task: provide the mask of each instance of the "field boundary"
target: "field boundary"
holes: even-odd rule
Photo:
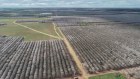
[[[85,71],[83,66],[76,54],[76,53],[71,45],[65,36],[60,29],[59,27],[58,29],[63,37],[63,41],[64,41],[70,54],[76,63],[76,64],[78,67],[78,68],[80,71],[82,75],[82,79],[88,79],[88,75],[86,71]]]
[[[15,22],[17,21],[12,22],[15,24],[23,27],[33,31],[47,36],[58,39],[62,39],[62,38],[49,34],[36,30],[27,26],[17,23]]]
[[[57,26],[53,21],[54,29],[57,35],[61,38],[62,38],[59,33],[58,33],[56,28]]]

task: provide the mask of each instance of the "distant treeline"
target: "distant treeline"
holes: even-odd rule
[[[14,8],[16,9],[4,8],[6,9],[1,9],[0,12],[0,17],[42,17],[57,16],[73,16],[77,15],[82,16],[86,15],[84,16],[99,15],[111,15],[129,13],[133,14],[136,13],[140,13],[140,9],[116,9],[118,8],[114,9],[110,8],[105,9],[101,8],[99,9],[95,8],[97,9],[93,8],[19,8],[21,9],[17,8],[19,9]]]
[[[0,26],[8,25],[6,23],[0,23]]]

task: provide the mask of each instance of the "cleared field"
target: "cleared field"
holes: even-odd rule
[[[53,21],[60,27],[69,27],[73,26],[71,27],[76,26],[74,27],[79,26],[87,26],[98,25],[109,24],[120,23],[122,22],[115,22],[107,20],[102,18],[92,17],[88,17],[82,16],[84,17],[80,16],[57,16],[53,18]]]
[[[3,27],[0,27],[0,35],[15,36],[22,36],[24,37],[26,41],[32,41],[41,40],[56,39],[48,36],[46,36],[41,34],[30,30],[26,28],[24,28],[20,26],[13,23],[13,22],[17,20],[22,20],[20,19],[22,18],[15,18],[14,20],[14,18],[12,19],[8,18],[10,19],[6,18],[5,20],[5,18],[1,18],[0,21],[1,22],[6,23],[8,24]],[[54,27],[52,23],[24,23],[23,26],[24,24],[27,25],[29,27],[43,32],[46,33],[50,34],[58,36],[57,35],[55,32]],[[23,18],[22,19],[23,19],[26,20],[32,20],[30,19],[37,20],[45,20],[45,18]]]
[[[138,17],[137,20],[136,20],[135,21],[133,16],[129,16],[129,19],[125,17],[124,19],[124,16],[127,16],[127,14],[125,15],[123,15],[123,18],[118,15],[114,15],[111,17],[110,18],[108,14],[108,17],[105,18],[105,17],[104,18],[99,16],[93,16],[89,17],[83,16],[84,17],[80,16],[58,16],[53,18],[53,21],[60,27],[69,27],[73,26],[71,27],[83,26],[87,26],[102,25],[118,25],[122,24],[129,25],[133,26],[140,25],[140,22]],[[107,15],[104,15],[102,16],[106,16]],[[130,19],[133,18],[132,20]],[[136,16],[134,17],[136,18]],[[116,17],[113,17],[114,16]]]
[[[55,33],[54,27],[52,23],[21,23],[19,24],[25,25],[36,30],[49,34],[56,36],[58,35]]]
[[[63,41],[61,40],[52,40],[46,41],[26,42],[22,42],[23,40],[23,38],[19,37],[0,37],[0,46],[1,44],[0,53],[0,63],[1,61],[0,68],[0,78],[3,79],[58,79],[56,78],[60,79],[72,77],[80,75],[79,68],[78,70],[77,66],[70,55]]]
[[[91,79],[126,79],[122,74],[116,73],[110,73],[108,74],[100,75],[88,78]]]

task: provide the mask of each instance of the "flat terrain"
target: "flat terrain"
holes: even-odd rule
[[[18,12],[14,12],[17,10],[14,10],[10,13],[6,11],[6,14],[9,13],[9,16],[4,14],[5,11],[0,11],[0,17],[4,17],[4,16],[8,17],[13,16],[10,18],[0,18],[0,63],[0,78],[3,79],[61,79],[68,78],[79,77],[79,79],[129,79],[132,77],[139,79],[140,69],[131,69],[140,67],[140,25],[140,21],[139,17],[140,9],[136,13],[132,11],[128,10],[128,12],[124,10],[122,12],[119,10],[107,11],[98,10],[94,11],[85,9],[87,11],[81,9],[79,10],[68,11],[58,10],[52,10],[52,15],[51,17],[47,15],[41,13],[48,13],[46,8],[41,10],[39,9],[30,9],[28,10],[22,10]],[[36,18],[38,17],[47,17],[45,18]],[[28,18],[33,16],[35,18]],[[69,16],[63,16],[67,14]],[[121,74],[115,74],[117,73],[123,73]],[[2,35],[8,36],[6,37]],[[51,11],[48,12],[51,13]]]
[[[111,73],[103,75],[101,75],[88,78],[90,79],[126,79],[123,75],[119,74]]]
[[[81,62],[90,75],[91,74],[92,74],[104,71],[115,70],[119,70],[125,68],[135,67],[140,65],[139,59],[140,61],[140,54],[139,56],[140,51],[139,47],[140,43],[139,42],[140,36],[139,25],[133,25],[111,24],[103,25],[105,24],[100,25],[84,26],[77,25],[71,25],[74,24],[72,21],[68,21],[72,19],[71,18],[67,17],[60,22],[60,19],[58,23],[60,27],[60,28],[76,52],[76,53],[81,61]],[[81,22],[81,20],[77,20],[74,17],[73,20],[76,20],[75,22]],[[92,17],[90,21],[94,21],[94,16],[92,20]],[[65,22],[66,20],[67,22],[67,23]],[[87,21],[86,18],[85,20]]]
[[[7,23],[7,25],[3,26],[0,27],[0,35],[15,36],[22,36],[24,37],[26,41],[31,41],[42,40],[55,39],[57,38],[55,38],[41,34],[26,28],[20,26],[13,23],[14,21],[19,20],[46,20],[46,18],[10,18],[12,19],[8,18],[1,18],[0,21],[2,23]],[[44,33],[50,34],[56,36],[57,36],[57,35],[54,29],[54,25],[51,23],[43,23],[31,22],[29,23],[22,23],[20,24],[25,25],[36,30],[40,31]]]
[[[0,37],[0,63],[1,61],[0,68],[0,78],[3,79],[58,79],[56,78],[60,79],[72,77],[76,75],[79,75],[79,70],[76,65],[76,64],[69,53],[68,48],[67,50],[65,43],[64,44],[63,40],[56,40],[42,41],[38,41],[24,42],[22,37]]]

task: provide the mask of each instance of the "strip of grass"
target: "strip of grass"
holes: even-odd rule
[[[28,29],[12,23],[16,20],[22,20],[22,18],[5,18],[7,19],[3,18],[0,18],[0,23],[7,23],[7,25],[3,26],[0,27],[0,35],[15,36],[23,36],[25,39],[25,41],[32,41],[41,40],[45,40],[56,39],[42,34],[40,34]],[[57,35],[54,30],[53,24],[51,23],[25,23],[24,25],[30,26],[29,27],[40,31],[43,32],[57,36]],[[46,18],[25,18],[28,20],[30,19],[31,20],[42,20]],[[24,17],[23,19],[25,19]]]
[[[126,79],[122,74],[118,73],[110,73],[108,74],[100,75],[88,78],[91,79]]]
[[[56,36],[58,35],[55,33],[54,27],[52,23],[19,23],[21,24],[29,27],[36,30],[49,34]]]

